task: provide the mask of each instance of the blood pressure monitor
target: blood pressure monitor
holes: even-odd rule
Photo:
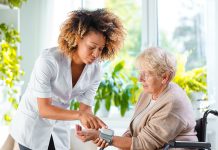
[[[114,131],[110,129],[102,129],[101,128],[99,137],[104,140],[110,145],[112,144],[112,138],[114,135]]]

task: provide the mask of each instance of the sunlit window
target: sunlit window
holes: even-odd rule
[[[188,56],[187,60],[186,69],[192,69],[198,67],[205,66],[205,41],[204,22],[205,0],[199,0],[195,1],[191,0],[158,0],[158,37],[159,35],[158,42],[159,46],[166,48],[175,53],[186,53]]]
[[[105,7],[111,10],[122,19],[124,26],[126,29],[127,33],[127,37],[125,41],[124,46],[121,53],[124,55],[130,55],[134,56],[138,54],[140,52],[141,46],[141,18],[142,20],[141,11],[141,0],[118,0],[105,0]]]

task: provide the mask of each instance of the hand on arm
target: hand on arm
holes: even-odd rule
[[[100,119],[97,117],[93,115],[91,108],[92,107],[85,104],[81,103],[80,104],[79,111],[84,112],[86,113],[82,114],[81,113],[81,117],[80,121],[82,125],[86,128],[91,129],[89,128],[94,129],[98,129],[104,127],[102,128],[107,128],[106,124]],[[90,119],[90,116],[94,116],[95,117],[94,121],[91,117]],[[88,116],[86,115],[89,114]]]
[[[107,127],[105,123],[97,117],[92,114],[86,112],[80,111],[82,110],[76,111],[72,110],[68,110],[55,106],[52,105],[52,99],[50,98],[37,98],[39,113],[41,117],[50,119],[59,120],[80,120],[80,121],[85,128],[90,128],[94,129],[105,128]]]
[[[91,107],[91,106],[85,104],[81,102],[80,101],[79,110],[87,113],[93,114]]]

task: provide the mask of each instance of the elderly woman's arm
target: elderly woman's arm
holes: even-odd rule
[[[163,112],[162,114],[160,113],[156,117],[156,115],[142,128],[140,132],[136,137],[132,137],[132,140],[131,149],[158,149],[164,146],[164,144],[171,140],[175,139],[185,128],[186,125],[185,124],[181,118],[176,115],[171,113],[167,114]]]
[[[100,131],[98,130],[91,129],[83,130],[82,131],[82,127],[78,125],[76,125],[76,133],[77,137],[83,141],[84,142],[88,141],[93,140],[93,142],[99,146],[103,147],[107,146],[105,142],[103,142],[105,141],[99,138]],[[119,136],[113,136],[112,141],[113,141],[112,144],[113,146],[123,149],[129,149],[131,147],[132,139],[131,137],[125,136],[127,137],[121,136],[123,137]]]
[[[112,141],[112,146],[114,146],[121,149],[126,149],[124,150],[129,149],[130,149],[132,142],[132,138],[130,137],[125,137],[121,136],[123,137],[119,136],[114,136],[112,139],[113,143]]]

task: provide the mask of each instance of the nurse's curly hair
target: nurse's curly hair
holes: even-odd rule
[[[106,42],[105,46],[102,51],[101,56],[101,60],[105,60],[108,59],[113,58],[114,55],[120,50],[124,40],[125,35],[125,31],[120,19],[114,14],[106,9],[98,9],[94,11],[84,10],[78,10],[70,12],[68,19],[63,23],[60,30],[60,34],[58,40],[59,49],[66,55],[71,57],[73,53],[77,48],[78,42],[78,40],[84,37],[88,32],[93,31],[99,32],[103,34],[106,38]]]

